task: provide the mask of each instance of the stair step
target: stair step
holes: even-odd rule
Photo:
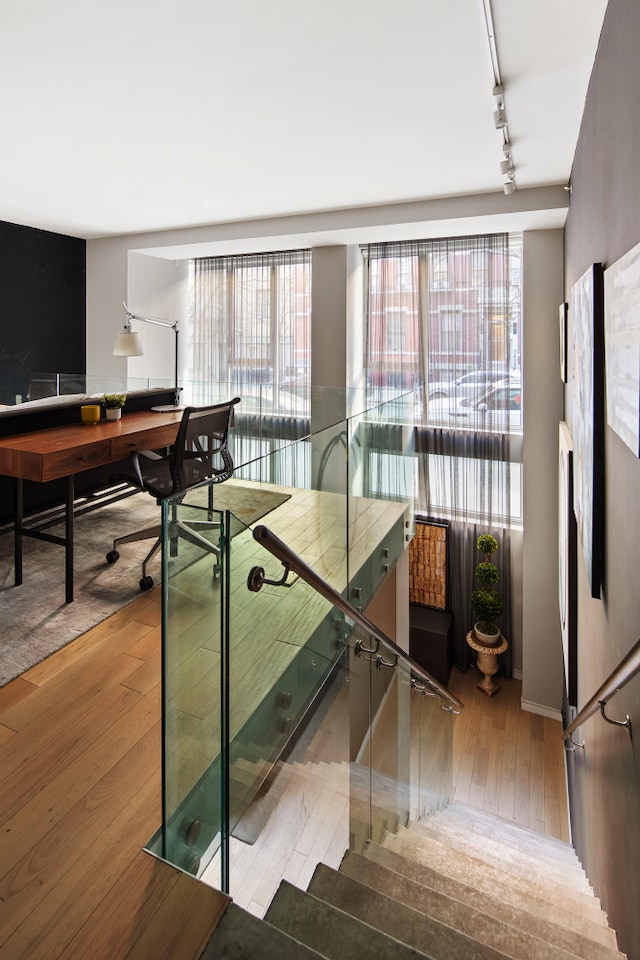
[[[555,943],[587,960],[611,960],[621,956],[616,949],[615,935],[611,929],[591,922],[539,899],[513,892],[508,900],[486,891],[485,885],[475,887],[469,878],[458,880],[439,872],[431,866],[421,863],[372,842],[365,847],[364,857],[421,884],[474,907],[488,916],[519,926],[528,932]]]
[[[470,808],[464,808],[459,805],[439,810],[423,820],[432,820],[437,824],[438,828],[461,832],[469,831],[531,855],[555,867],[563,868],[567,865],[577,864],[581,875],[584,874],[571,844],[495,816],[491,819],[488,815],[479,816]]]
[[[334,906],[286,882],[282,882],[265,915],[267,923],[310,947],[327,960],[342,960],[346,957],[368,960],[415,960],[422,957],[433,960],[430,955],[413,949]],[[264,939],[268,939],[265,932]]]
[[[370,887],[324,865],[320,864],[316,869],[308,889],[311,894],[335,906],[339,906],[360,920],[415,949],[427,951],[434,960],[500,960],[511,955],[479,942],[465,933],[374,890]]]
[[[466,852],[509,873],[553,884],[559,890],[570,896],[592,898],[593,892],[575,855],[572,861],[562,865],[545,858],[542,854],[536,855],[524,848],[519,849],[510,844],[505,844],[501,839],[482,835],[467,827],[463,828],[443,822],[436,815],[413,823],[411,827],[421,835],[427,835],[439,840],[454,849]]]
[[[458,802],[454,802],[437,812],[438,818],[462,824],[474,825],[476,830],[486,836],[500,836],[506,843],[510,838],[517,847],[523,844],[528,848],[543,850],[545,855],[556,857],[559,863],[575,858],[575,852],[571,844],[558,838],[549,836],[531,828],[523,826],[515,822],[486,812],[475,807]]]
[[[318,960],[323,956],[275,927],[265,937],[265,924],[259,919],[231,902],[221,919],[199,960],[218,960],[223,957],[227,960],[249,960],[258,956],[263,960]]]
[[[556,934],[562,930],[552,925],[543,930],[539,923],[535,931],[523,927],[519,913],[513,909],[509,918],[488,915],[477,903],[470,903],[456,898],[442,890],[437,890],[401,875],[371,859],[347,851],[339,869],[344,874],[389,897],[464,933],[516,960],[573,960],[576,956],[596,960],[620,960],[617,951],[604,951],[600,944],[590,944],[591,949],[586,956],[578,950],[581,945],[577,936],[559,941]]]
[[[583,902],[559,892],[553,884],[536,883],[522,877],[507,873],[473,856],[454,849],[438,840],[399,826],[398,832],[385,838],[384,845],[406,856],[413,857],[457,879],[469,882],[500,897],[509,897],[509,890],[517,891],[525,897],[534,897],[552,904],[567,912],[579,912],[582,917],[607,927],[607,918],[596,901],[585,897]]]

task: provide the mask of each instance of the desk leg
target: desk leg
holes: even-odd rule
[[[16,481],[16,513],[14,531],[14,582],[16,586],[21,585],[23,581],[22,560],[23,555],[22,546],[22,532],[24,503],[23,494],[23,480],[19,477]]]
[[[74,542],[74,475],[72,474],[68,477],[67,488],[67,495],[65,517],[65,589],[66,593],[65,598],[67,604],[73,602],[74,596],[74,552],[73,548]]]

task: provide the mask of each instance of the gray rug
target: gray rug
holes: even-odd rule
[[[150,540],[127,545],[120,550],[120,560],[114,565],[107,564],[105,556],[116,537],[159,521],[160,513],[155,501],[146,494],[140,494],[76,518],[74,544],[75,562],[74,603],[64,603],[64,551],[62,547],[24,538],[23,584],[15,588],[13,566],[13,533],[0,535],[0,686],[5,684],[140,596],[140,563],[150,547]],[[230,481],[215,490],[215,500],[217,509],[230,509],[248,526],[290,498],[286,494],[255,488],[249,483]],[[49,532],[63,534],[61,525]],[[154,577],[159,580],[158,561]]]

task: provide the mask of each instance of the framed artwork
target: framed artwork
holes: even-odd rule
[[[560,375],[563,383],[567,383],[567,333],[568,307],[568,303],[562,303],[559,308],[559,336],[560,358]]]
[[[409,546],[409,598],[411,603],[415,603],[441,610],[447,610],[447,569],[448,523],[430,520],[424,517],[415,516],[415,534]]]
[[[573,424],[573,502],[578,534],[581,544],[592,596],[600,598],[603,555],[604,431],[604,355],[603,280],[602,264],[596,263],[589,268],[572,288],[570,301],[571,321],[571,347],[570,351]]]
[[[604,272],[605,320],[605,351],[607,406],[607,423],[632,451],[636,457],[640,456],[640,244],[638,244]]]
[[[559,429],[558,494],[559,566],[559,607],[567,700],[571,706],[577,706],[577,558],[577,529],[573,506],[573,442],[566,422],[560,422]]]

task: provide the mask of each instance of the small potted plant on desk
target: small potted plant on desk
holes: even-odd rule
[[[104,394],[101,402],[105,409],[107,420],[115,420],[120,419],[122,409],[126,401],[126,394],[116,393],[109,394]]]
[[[478,620],[473,627],[478,642],[490,646],[494,646],[500,642],[500,629],[494,621],[503,613],[503,603],[501,598],[494,588],[499,579],[499,574],[497,568],[491,560],[492,554],[498,550],[498,542],[494,537],[488,534],[479,535],[477,543],[478,550],[483,554],[484,558],[476,567],[476,577],[481,586],[473,590],[471,597],[472,608]]]

